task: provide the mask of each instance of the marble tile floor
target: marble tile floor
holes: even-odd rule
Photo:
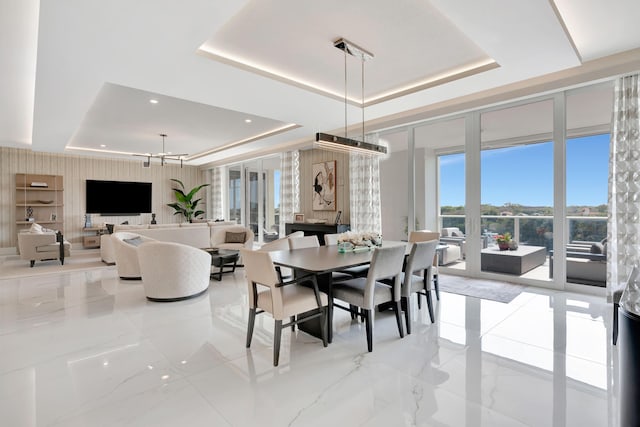
[[[140,282],[118,280],[115,268],[0,281],[0,426],[51,426],[391,426],[617,426],[617,348],[611,346],[611,308],[602,297],[529,288],[509,304],[444,293],[435,308],[437,321],[431,325],[426,309],[414,310],[413,333],[400,340],[392,312],[376,314],[373,353],[367,353],[364,325],[350,319],[347,313],[336,310],[334,342],[324,349],[320,341],[302,332],[284,332],[279,368],[272,366],[272,320],[265,315],[258,316],[252,347],[244,348],[247,319],[246,288],[242,269],[213,282],[208,293],[196,299],[172,303],[146,302]]]

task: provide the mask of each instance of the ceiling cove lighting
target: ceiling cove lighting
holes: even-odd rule
[[[344,52],[344,64],[345,76],[344,80],[345,86],[345,93],[344,98],[345,110],[344,108],[345,120],[344,137],[323,133],[316,133],[316,141],[315,145],[320,148],[339,151],[354,152],[371,155],[387,154],[387,148],[380,145],[364,142],[365,137],[364,116],[364,62],[373,58],[374,55],[346,39],[340,38],[334,42],[334,46]],[[355,140],[347,137],[347,55],[353,56],[361,60],[362,94],[362,101],[361,105],[362,117],[362,141]]]
[[[167,134],[161,133],[158,135],[162,137],[162,152],[155,154],[150,153],[138,154],[132,154],[135,156],[147,157],[147,160],[143,162],[143,167],[150,167],[150,162],[152,158],[160,158],[161,167],[165,165],[166,160],[171,160],[180,161],[180,165],[182,168],[184,158],[189,155],[185,153],[177,154],[173,154],[165,150],[165,139],[167,136]]]

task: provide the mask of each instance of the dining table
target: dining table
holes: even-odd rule
[[[317,322],[309,321],[298,324],[299,329],[321,338],[321,328],[326,326],[328,342],[332,342],[333,330],[331,323],[333,306],[332,301],[332,273],[352,267],[366,265],[371,262],[375,247],[364,250],[359,249],[340,252],[338,246],[332,245],[309,248],[305,248],[290,250],[274,251],[270,252],[273,263],[278,266],[291,268],[296,276],[311,274],[316,275],[320,289],[327,293],[330,303],[328,307],[327,325],[321,325]],[[410,252],[411,244],[401,241],[383,241],[382,247],[405,246],[405,255]]]

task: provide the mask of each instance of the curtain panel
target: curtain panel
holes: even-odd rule
[[[209,170],[210,196],[209,200],[211,205],[209,210],[211,219],[224,219],[225,216],[223,210],[224,203],[223,202],[223,193],[224,195],[223,181],[222,177],[225,170],[225,167],[215,167]]]
[[[350,190],[350,226],[352,231],[359,232],[369,232],[381,234],[382,230],[381,223],[381,211],[379,169],[379,156],[356,154],[352,153],[350,156],[349,168]]]
[[[285,223],[293,221],[295,213],[299,213],[300,207],[300,166],[299,151],[294,151],[282,153],[281,160],[280,197],[279,226],[280,236],[285,236]]]
[[[613,292],[624,287],[634,265],[640,264],[640,252],[637,247],[640,240],[640,150],[639,75],[621,77],[616,83],[610,148],[608,217],[607,260],[607,294],[610,301]]]

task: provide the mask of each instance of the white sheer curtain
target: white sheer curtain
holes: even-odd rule
[[[283,153],[281,158],[280,199],[280,212],[279,225],[280,235],[284,237],[285,231],[285,223],[293,221],[295,213],[299,213],[300,207],[300,175],[299,171],[300,167],[299,151],[294,151]]]
[[[640,242],[640,111],[639,74],[620,78],[616,83],[613,122],[613,129],[611,135],[609,175],[609,209],[607,249],[607,287],[609,298],[615,290],[624,286],[634,264],[640,264],[640,252],[637,247]]]
[[[370,232],[380,234],[382,230],[381,223],[381,206],[380,202],[379,157],[374,155],[365,155],[352,153],[350,156],[349,169],[350,191],[350,226],[352,231],[359,232]],[[368,142],[378,143],[370,139],[377,139],[377,136],[367,138]]]
[[[222,178],[225,170],[225,167],[215,167],[208,170],[208,182],[211,183],[208,200],[208,211],[209,213],[208,218],[213,219],[223,219],[224,217],[223,209],[224,203],[223,199],[224,191],[223,185],[224,181]]]

